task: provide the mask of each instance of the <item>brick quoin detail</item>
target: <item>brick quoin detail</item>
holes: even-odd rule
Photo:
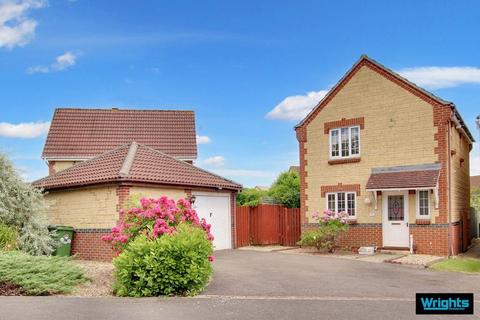
[[[118,197],[117,211],[119,212],[119,218],[121,218],[120,215],[120,211],[124,205],[128,200],[130,195],[130,187],[128,186],[118,186],[116,190],[116,194]]]
[[[106,261],[111,261],[113,257],[113,251],[110,245],[106,241],[101,240],[101,236],[109,234],[108,230],[91,231],[87,231],[75,230],[72,243],[72,254],[76,256],[77,259],[85,260]]]
[[[321,186],[321,197],[324,198],[326,193],[335,192],[356,192],[357,196],[361,196],[360,189],[360,184],[347,184],[345,185],[341,183],[336,184],[338,185],[331,185]]]
[[[448,223],[448,156],[447,125],[449,125],[451,115],[451,111],[450,107],[437,106],[433,108],[433,122],[435,127],[437,127],[437,132],[434,136],[434,140],[438,142],[434,152],[438,155],[438,161],[442,164],[439,177],[439,215],[436,219],[436,223]]]
[[[55,163],[55,161],[49,161],[48,163],[49,175],[55,174],[56,172],[54,167]]]
[[[299,142],[300,148],[299,152],[300,160],[300,211],[301,223],[306,223],[307,219],[306,215],[308,211],[308,208],[306,204],[307,198],[306,190],[308,186],[306,181],[307,175],[306,168],[307,162],[306,158],[307,150],[305,144],[307,140],[306,129],[305,125],[296,129],[296,135]]]
[[[324,123],[324,134],[329,134],[330,129],[359,125],[360,129],[364,129],[364,117],[360,117],[358,118],[351,118],[349,119],[343,118],[340,120],[333,121]]]

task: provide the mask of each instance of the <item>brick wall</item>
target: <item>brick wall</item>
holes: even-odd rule
[[[109,244],[101,240],[101,236],[109,234],[110,229],[75,229],[73,238],[72,247],[72,254],[76,255],[76,258],[83,260],[110,261],[113,257],[113,252]]]
[[[448,224],[432,224],[428,225],[410,224],[410,232],[413,236],[416,253],[421,254],[426,254],[444,256],[448,255]],[[340,237],[338,247],[355,250],[362,246],[376,246],[381,249],[383,246],[382,224],[352,224],[349,228],[348,232]],[[456,255],[463,251],[461,249],[462,243],[462,230],[460,222],[451,226],[452,248],[452,254]],[[318,224],[312,223],[302,225],[302,233],[315,228]]]

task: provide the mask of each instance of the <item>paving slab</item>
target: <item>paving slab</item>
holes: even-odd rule
[[[405,265],[415,266],[422,267],[427,267],[434,263],[442,260],[446,258],[437,256],[420,254],[408,254],[410,255],[406,255],[399,257],[400,258],[390,260],[389,262],[394,263]]]
[[[267,252],[271,252],[289,250],[294,249],[297,247],[292,247],[276,245],[268,245],[264,246],[247,246],[238,248],[238,250],[250,251]]]

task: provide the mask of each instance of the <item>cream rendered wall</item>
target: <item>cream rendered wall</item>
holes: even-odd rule
[[[372,195],[364,190],[371,172],[371,168],[378,167],[408,165],[431,163],[438,161],[438,157],[434,152],[437,143],[433,138],[438,129],[433,126],[433,107],[429,104],[364,65],[323,109],[316,116],[307,127],[306,156],[307,164],[305,168],[307,175],[306,201],[308,222],[312,223],[311,214],[316,211],[321,211],[325,209],[326,203],[320,192],[322,185],[351,184],[361,184],[361,196],[357,198],[357,223],[381,223],[382,219],[381,212],[382,205],[380,196],[377,210],[374,209]],[[361,161],[356,163],[329,165],[329,135],[324,133],[324,122],[358,117],[364,117],[365,127],[360,133],[361,145]],[[364,200],[367,196],[371,198],[371,204],[367,205]],[[438,216],[438,209],[433,213]],[[415,210],[409,216],[414,216]]]
[[[45,197],[50,205],[48,212],[49,223],[54,224],[72,226],[75,228],[110,228],[116,225],[118,219],[117,206],[118,200],[115,187],[102,187],[100,188],[94,188],[54,192],[48,193]]]
[[[159,198],[162,196],[166,196],[173,199],[177,200],[181,198],[186,198],[187,196],[184,189],[159,188],[149,187],[131,187],[130,192],[130,196],[138,195],[146,197],[155,198]]]
[[[68,168],[72,166],[78,162],[72,161],[54,161],[54,163],[53,167],[55,171],[55,172],[59,172]]]

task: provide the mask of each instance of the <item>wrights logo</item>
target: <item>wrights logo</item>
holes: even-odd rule
[[[468,293],[416,293],[416,314],[473,314],[473,293]]]

